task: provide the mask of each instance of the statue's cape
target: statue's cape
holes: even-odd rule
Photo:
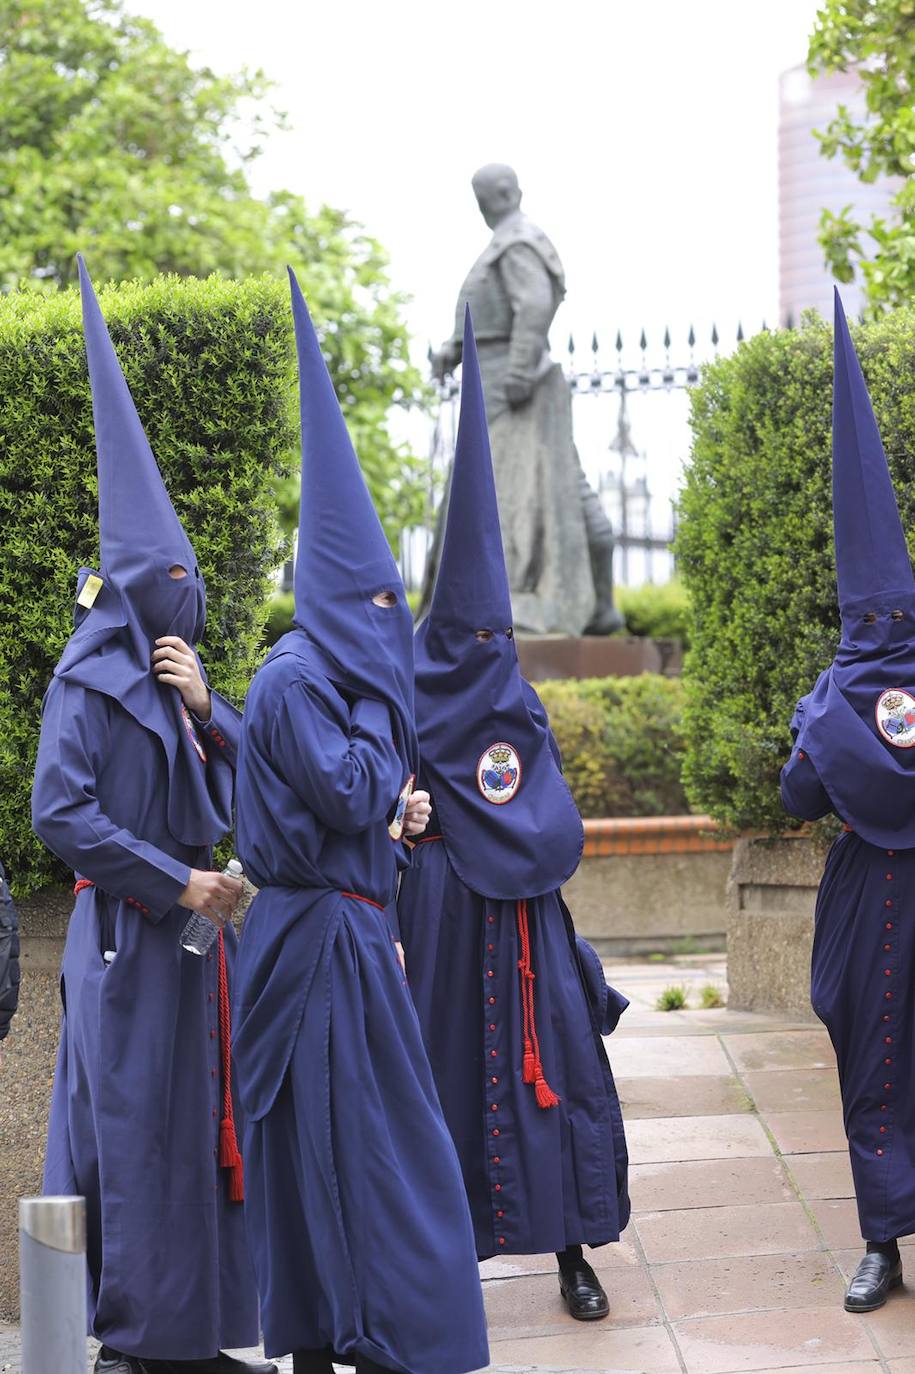
[[[560,298],[564,297],[566,289],[564,270],[557,251],[547,235],[526,216],[519,212],[498,226],[489,244],[478,261],[477,266],[488,266],[496,264],[506,250],[522,243],[536,251],[554,280]]]

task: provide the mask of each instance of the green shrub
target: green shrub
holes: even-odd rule
[[[288,471],[295,449],[295,376],[287,288],[283,279],[257,278],[243,282],[162,278],[147,286],[128,285],[101,291],[101,306],[173,501],[192,539],[208,590],[208,623],[202,651],[214,685],[240,703],[259,653],[269,575],[283,553],[276,517],[274,482]],[[96,466],[91,404],[77,293],[69,290],[52,295],[21,293],[0,297],[0,821],[0,851],[19,896],[64,874],[31,833],[29,799],[42,695],[69,634],[77,568],[98,563]]]
[[[778,773],[790,750],[789,725],[797,698],[809,690],[833,656],[839,635],[832,532],[830,441],[832,386],[832,331],[819,319],[809,316],[800,330],[758,334],[731,356],[710,365],[692,396],[693,454],[682,499],[677,548],[680,569],[693,603],[692,646],[684,669],[687,685],[685,782],[692,804],[735,828],[782,832],[788,823],[778,795]],[[901,311],[853,332],[890,463],[904,528],[915,534],[915,312]]]
[[[615,589],[615,601],[625,620],[627,633],[639,637],[666,638],[678,639],[687,645],[689,641],[689,623],[690,605],[688,593],[681,579],[677,577],[664,584],[647,584],[637,587],[619,587]]]
[[[646,674],[637,677],[552,680],[537,685],[562,754],[565,773],[583,817],[647,816],[681,814],[689,810],[680,778],[684,745],[682,717],[684,695],[681,680]]]

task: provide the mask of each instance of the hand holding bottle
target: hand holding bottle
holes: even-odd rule
[[[178,905],[202,914],[220,927],[230,918],[242,893],[242,883],[231,868],[222,873],[211,871],[192,869],[188,884],[178,898]],[[242,870],[238,864],[239,875]],[[237,865],[237,859],[231,862]]]
[[[199,955],[206,953],[224,924],[231,916],[242,893],[242,867],[237,859],[232,859],[222,873],[192,869],[189,881],[178,900],[178,904],[191,909],[193,913],[182,934],[180,943],[186,951]]]

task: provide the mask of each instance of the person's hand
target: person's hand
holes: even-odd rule
[[[208,721],[211,714],[210,692],[203,680],[196,657],[187,644],[178,636],[165,636],[156,640],[156,647],[152,658],[153,670],[159,681],[177,688],[186,706],[202,721]]]
[[[200,913],[221,928],[232,915],[243,891],[243,885],[240,880],[218,872],[192,869],[187,885],[178,898],[178,905]]]
[[[431,364],[433,375],[438,381],[443,381],[446,376],[453,373],[460,359],[457,345],[450,341],[442,345],[440,349],[432,355]]]
[[[406,974],[405,961],[405,954],[403,946],[400,942],[395,942],[395,948],[400,965],[403,973]]]
[[[418,790],[412,793],[406,804],[404,823],[404,833],[411,836],[421,834],[428,825],[432,811],[430,794],[426,791]]]
[[[519,373],[508,373],[505,379],[505,393],[510,407],[517,408],[530,399],[534,389],[534,379]]]

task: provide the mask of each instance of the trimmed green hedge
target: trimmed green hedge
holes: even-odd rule
[[[690,599],[683,582],[677,577],[666,583],[646,584],[636,587],[619,586],[615,590],[616,603],[625,620],[625,632],[633,636],[679,640],[688,646],[690,633]]]
[[[800,330],[760,334],[705,370],[703,382],[692,394],[693,455],[682,499],[677,548],[680,569],[693,603],[692,648],[685,666],[687,751],[684,776],[691,802],[731,827],[780,833],[788,823],[778,795],[778,773],[790,750],[789,725],[795,703],[832,659],[839,636],[832,530],[831,473],[832,330],[822,320],[810,316]],[[915,529],[915,313],[905,310],[853,332],[882,434],[911,551]]]
[[[684,750],[682,681],[649,673],[633,677],[549,680],[536,685],[562,753],[564,772],[582,815],[589,818],[679,815],[689,811],[680,777]]]
[[[284,552],[276,516],[275,481],[289,471],[296,450],[295,369],[286,283],[266,276],[243,282],[162,278],[147,286],[129,285],[101,291],[99,300],[137,405],[175,505],[193,541],[208,591],[208,624],[202,651],[215,687],[240,703],[260,652],[269,574]],[[0,823],[0,852],[19,896],[63,874],[30,830],[29,799],[42,696],[70,630],[77,568],[98,562],[96,465],[91,403],[77,292],[48,295],[27,292],[0,297]]]

